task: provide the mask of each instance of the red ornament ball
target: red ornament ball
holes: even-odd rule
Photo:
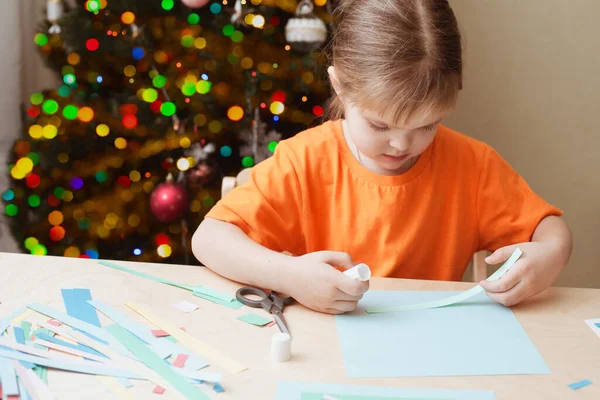
[[[182,0],[182,3],[188,7],[193,8],[200,8],[206,5],[209,1],[210,0]]]
[[[183,185],[173,182],[167,182],[158,186],[152,193],[150,199],[150,207],[154,215],[162,222],[170,222],[180,217],[187,208],[189,203],[188,196],[186,189]]]

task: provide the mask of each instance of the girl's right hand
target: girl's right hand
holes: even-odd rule
[[[346,252],[320,251],[291,258],[290,282],[288,284],[288,294],[300,303],[316,311],[333,314],[340,314],[352,311],[356,308],[358,302],[369,288],[369,282],[360,282],[345,275],[333,266],[347,269],[352,268],[355,264],[352,259]]]

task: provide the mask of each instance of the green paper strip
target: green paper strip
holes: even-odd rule
[[[201,292],[195,291],[194,290],[193,295],[212,302],[226,307],[231,309],[236,310],[243,306],[243,304],[235,299],[231,301],[224,301],[220,299],[210,296],[208,296]]]
[[[479,284],[471,289],[447,298],[429,302],[417,304],[384,308],[379,308],[367,309],[366,312],[370,314],[392,312],[408,311],[438,308],[443,307],[461,302],[474,296],[484,291],[484,290]],[[513,266],[523,253],[520,248],[517,248],[505,263],[493,274],[486,281],[493,281],[500,278]]]
[[[270,319],[257,314],[249,313],[249,314],[238,316],[237,319],[253,325],[259,326],[263,326],[273,321]]]
[[[189,399],[196,400],[209,400],[209,397],[193,385],[184,377],[173,370],[170,365],[157,355],[147,346],[126,329],[118,325],[112,325],[106,328],[113,336],[127,348],[147,366],[156,372],[177,390],[180,394]]]
[[[25,339],[26,341],[31,340],[31,323],[27,321],[22,321],[21,323],[21,327],[24,333]]]
[[[340,395],[336,394],[316,393],[301,393],[301,400],[453,400],[448,398],[410,397],[399,397],[395,396],[391,397],[377,396],[353,395]]]
[[[204,299],[224,306],[234,310],[239,308],[243,305],[228,294],[224,293],[205,287],[199,285],[195,286],[183,284],[134,270],[105,260],[98,261],[101,265],[157,282],[176,287],[193,292],[194,295]]]

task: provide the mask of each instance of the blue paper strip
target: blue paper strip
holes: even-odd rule
[[[600,323],[595,323],[595,326],[599,328],[600,328]]]
[[[94,349],[87,346],[81,344],[73,345],[73,344],[42,333],[37,333],[36,337],[43,340],[57,344],[67,347],[85,352],[94,355],[107,358],[104,354],[100,353]]]
[[[592,384],[591,380],[585,379],[584,380],[570,384],[571,385],[567,385],[573,390],[576,390]]]
[[[4,358],[0,358],[0,380],[2,383],[2,390],[4,396],[17,395],[19,394],[17,379],[15,370],[10,360]],[[0,349],[0,352],[12,353]]]
[[[96,310],[87,302],[93,299],[92,298],[91,293],[89,289],[62,289],[61,291],[67,314],[81,320],[100,328],[101,326]]]
[[[15,335],[15,341],[20,344],[26,345],[25,341],[24,332],[20,327],[13,327],[14,337]],[[26,368],[30,369],[34,369],[35,365],[24,361],[20,361],[21,365]]]
[[[23,361],[29,361],[39,366],[43,366],[51,368],[83,373],[88,374],[130,378],[133,379],[145,379],[128,370],[103,366],[99,362],[96,366],[95,364],[85,365],[77,364],[66,361],[59,361],[47,359],[40,357],[15,352],[11,352],[0,349],[0,357],[8,358]],[[8,362],[10,367],[10,361],[0,358],[0,366],[2,361]]]

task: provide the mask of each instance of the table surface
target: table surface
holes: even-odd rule
[[[235,375],[224,373],[223,385],[226,393],[210,394],[215,399],[274,399],[278,381],[298,381],[400,387],[493,390],[498,400],[519,399],[600,399],[600,338],[585,324],[584,319],[600,318],[600,289],[551,288],[523,304],[512,308],[514,313],[552,371],[550,375],[351,379],[346,377],[342,354],[333,316],[317,313],[297,304],[287,307],[285,314],[294,338],[292,347],[293,359],[284,363],[274,363],[270,357],[271,336],[279,329],[275,326],[259,328],[237,320],[236,316],[249,312],[266,313],[245,307],[232,310],[194,296],[190,292],[101,266],[94,260],[0,253],[0,318],[31,302],[44,303],[63,311],[61,288],[90,288],[93,297],[113,306],[127,315],[151,328],[150,324],[123,305],[128,300],[147,306],[157,315],[186,329],[191,334],[247,366],[248,370]],[[205,286],[234,295],[239,284],[222,278],[203,267],[117,261],[120,265],[186,284]],[[48,371],[49,387],[59,399],[111,399],[101,381],[92,376],[54,371]],[[389,279],[373,278],[370,287],[377,290],[464,290],[474,285],[469,283]],[[168,391],[161,395],[152,394],[153,383],[136,381],[134,388],[128,389],[136,399],[171,399]],[[200,309],[188,314],[175,310],[171,305],[185,299],[198,305]],[[594,384],[576,391],[568,389],[568,384],[589,378]],[[217,367],[209,366],[206,371],[219,371]]]

